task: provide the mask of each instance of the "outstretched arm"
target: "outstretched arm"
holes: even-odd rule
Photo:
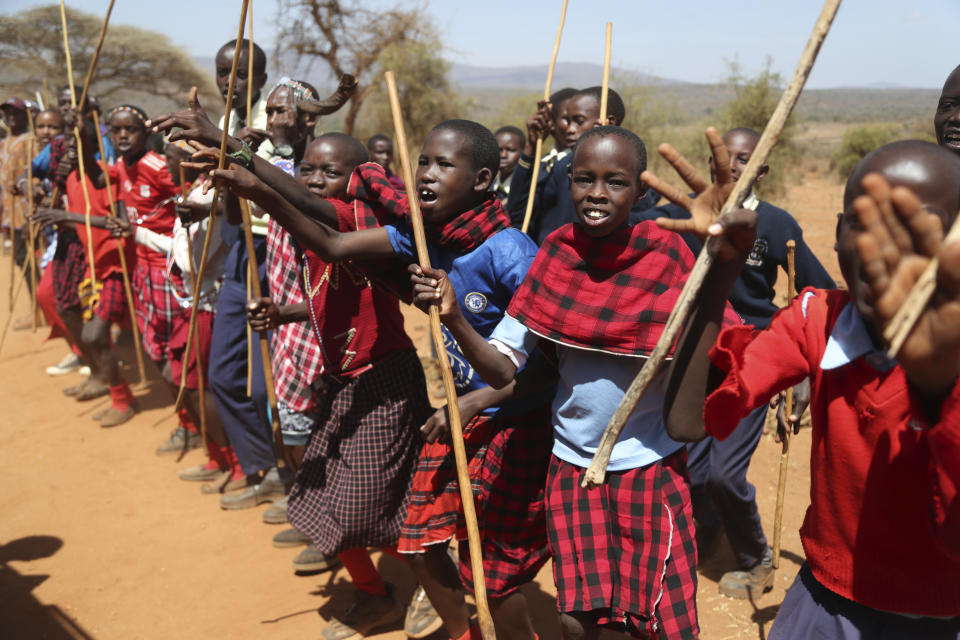
[[[45,208],[41,207],[36,212],[31,218],[32,222],[45,226],[52,224],[73,223],[85,224],[87,217],[83,214],[79,214],[56,209]],[[98,228],[107,228],[107,222],[108,218],[104,216],[90,216],[90,226]]]

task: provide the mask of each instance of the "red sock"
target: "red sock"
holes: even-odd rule
[[[118,385],[109,387],[109,393],[112,403],[112,407],[120,411],[127,411],[131,406],[134,400],[133,393],[125,381]]]
[[[208,454],[208,460],[204,468],[208,470],[216,469],[227,470],[230,468],[230,463],[224,452],[223,448],[218,447],[211,439],[206,440],[206,447]]]
[[[482,635],[478,626],[472,625],[463,635],[458,638],[451,638],[451,640],[483,640]]]
[[[370,559],[369,554],[365,548],[356,548],[341,552],[338,557],[349,574],[355,588],[368,594],[383,596],[387,594],[386,585],[382,577]]]
[[[228,444],[220,449],[228,463],[228,468],[231,473],[230,479],[234,481],[242,479],[245,475],[239,462],[232,446]]]
[[[176,411],[181,426],[189,432],[194,434],[199,433],[199,429],[190,416],[189,412],[185,408],[181,408]]]
[[[382,553],[384,553],[406,563],[408,558],[403,554],[399,553],[396,545],[388,547],[383,547],[380,549]]]

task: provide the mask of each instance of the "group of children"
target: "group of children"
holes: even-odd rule
[[[562,638],[595,638],[604,627],[640,638],[698,638],[696,566],[725,532],[738,564],[719,581],[723,594],[756,597],[772,586],[770,554],[746,471],[763,429],[768,401],[788,386],[807,385],[812,418],[811,503],[801,533],[807,558],[772,628],[770,638],[960,637],[960,413],[954,408],[960,348],[960,247],[943,241],[960,205],[960,67],[947,80],[934,122],[940,146],[912,141],[885,146],[865,157],[850,176],[837,226],[837,251],[847,290],[837,290],[788,213],[749,194],[741,209],[721,215],[719,209],[758,142],[750,129],[708,130],[710,181],[666,144],[660,150],[693,192],[686,194],[648,172],[646,145],[623,123],[624,102],[610,89],[606,122],[600,119],[601,88],[563,89],[539,105],[524,131],[456,119],[436,124],[419,150],[414,189],[423,218],[432,269],[419,267],[405,185],[390,169],[392,142],[383,134],[363,143],[341,132],[314,136],[318,117],[302,106],[320,97],[310,84],[284,77],[267,93],[266,55],[254,45],[253,72],[228,92],[233,41],[216,56],[218,86],[233,108],[230,120],[212,124],[193,91],[187,109],[151,118],[134,105],[120,105],[106,113],[106,136],[89,120],[90,105],[71,106],[69,91],[43,123],[62,122],[63,133],[35,128],[34,184],[13,183],[11,201],[30,188],[51,202],[20,218],[56,229],[55,250],[36,291],[49,323],[60,329],[91,374],[66,392],[83,401],[110,394],[110,406],[95,417],[103,427],[121,424],[136,414],[136,399],[121,374],[110,327],[130,322],[124,279],[128,277],[142,347],[175,395],[182,377],[187,389],[177,428],[158,453],[206,447],[208,463],[179,472],[234,510],[269,502],[264,521],[292,524],[273,539],[276,546],[308,545],[293,564],[300,571],[324,570],[342,563],[356,589],[355,602],[321,631],[326,640],[356,639],[403,619],[408,637],[425,638],[443,628],[451,639],[479,639],[466,599],[473,583],[446,411],[431,409],[422,365],[404,328],[400,302],[439,307],[447,358],[452,365],[479,522],[485,582],[499,638],[537,639],[522,587],[552,558]],[[707,236],[715,258],[670,360],[641,399],[614,448],[603,487],[585,490],[580,484],[609,419],[655,345]],[[939,254],[937,291],[895,360],[888,357],[882,332],[926,265]],[[374,547],[407,563],[420,585],[406,610],[369,557]],[[790,239],[796,241],[800,295],[780,312],[773,303],[773,287]],[[262,370],[273,372],[281,442],[275,441]],[[534,162],[541,162],[529,235],[519,230],[527,205]],[[2,106],[11,133],[30,135],[14,116],[27,107],[13,99]],[[248,346],[263,331],[270,335],[270,363]],[[227,130],[228,164],[215,169],[222,128]],[[550,135],[555,148],[541,159],[532,157],[538,139]],[[245,243],[241,221],[249,205],[253,240]],[[147,148],[155,134],[165,134],[162,155]],[[252,300],[252,278],[259,278],[264,297]],[[223,191],[211,216],[214,187]]]

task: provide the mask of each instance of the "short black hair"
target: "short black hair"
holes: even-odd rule
[[[522,130],[515,126],[510,125],[506,125],[499,128],[494,132],[494,137],[498,136],[502,133],[507,133],[516,136],[520,142],[521,147],[524,144],[526,137]]]
[[[258,44],[253,43],[253,47],[254,51],[253,60],[254,73],[260,75],[266,72],[267,59],[265,53]],[[232,50],[236,48],[236,39],[232,39],[226,43],[218,50],[218,54],[228,48]],[[250,41],[245,38],[242,40],[241,53],[248,53],[250,46]]]
[[[314,142],[324,141],[323,140],[339,142],[345,144],[350,153],[350,160],[355,167],[368,161],[369,156],[366,147],[357,139],[344,133],[338,132],[329,132],[317,137]]]
[[[570,87],[565,87],[551,94],[549,99],[552,105],[552,110],[551,115],[555,120],[557,117],[560,104],[568,100],[578,93],[577,89]]]
[[[458,133],[466,140],[469,147],[468,154],[472,160],[474,170],[488,169],[495,176],[499,170],[499,148],[494,135],[488,128],[476,122],[462,119],[452,119],[441,122],[430,131],[449,130]]]
[[[376,133],[368,139],[366,144],[368,149],[372,148],[373,144],[377,142],[382,141],[388,142],[392,144],[392,140],[387,135],[380,133]]]
[[[620,95],[612,88],[608,88],[607,103],[607,117],[613,117],[617,125],[622,124],[625,118],[625,105]],[[594,86],[582,90],[576,93],[575,96],[588,95],[592,96],[600,103],[602,99],[602,86]]]
[[[587,139],[600,136],[617,136],[626,140],[633,146],[638,164],[638,176],[646,169],[647,163],[647,154],[645,145],[641,139],[633,132],[620,126],[605,125],[590,129],[579,138],[573,153],[573,158],[571,164],[571,169],[575,162],[577,152]]]

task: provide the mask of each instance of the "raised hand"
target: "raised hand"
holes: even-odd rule
[[[265,130],[247,126],[241,128],[237,131],[236,136],[245,142],[255,151],[259,148],[260,144],[270,136],[269,132]]]
[[[536,113],[528,119],[526,123],[527,129],[527,139],[525,143],[524,153],[531,156],[535,151],[537,140],[546,137],[553,129],[554,124],[552,116],[552,104],[548,101],[542,100],[538,102],[538,109]],[[540,161],[536,157],[534,161]]]
[[[188,108],[174,113],[167,113],[148,120],[145,124],[155,132],[166,132],[176,128],[181,129],[170,135],[170,141],[185,139],[191,141],[196,141],[207,146],[219,145],[222,134],[221,130],[210,121],[198,98],[198,90],[195,86],[190,89],[188,100]]]
[[[413,303],[422,311],[428,314],[430,305],[439,305],[440,317],[444,319],[454,316],[459,313],[459,307],[456,300],[456,294],[451,285],[445,271],[432,268],[423,269],[417,264],[410,264],[408,270],[411,275],[410,279],[413,286]]]
[[[870,290],[860,303],[868,308],[877,336],[888,325],[933,257],[939,255],[936,290],[896,357],[913,384],[926,391],[934,393],[950,389],[956,380],[960,363],[960,241],[944,244],[941,219],[926,210],[923,204],[910,190],[903,187],[891,188],[882,176],[870,173],[861,182],[866,193],[854,200],[853,207],[863,228],[856,240],[862,275]]]
[[[696,195],[692,198],[659,178],[650,171],[644,171],[640,179],[672,202],[688,210],[692,218],[679,220],[664,218],[658,218],[655,223],[662,228],[682,233],[691,232],[704,239],[711,234],[710,228],[718,219],[725,203],[734,186],[730,171],[729,154],[721,136],[713,126],[706,129],[706,137],[710,146],[716,173],[716,181],[712,184],[700,174],[687,159],[668,143],[660,144],[658,151]]]

